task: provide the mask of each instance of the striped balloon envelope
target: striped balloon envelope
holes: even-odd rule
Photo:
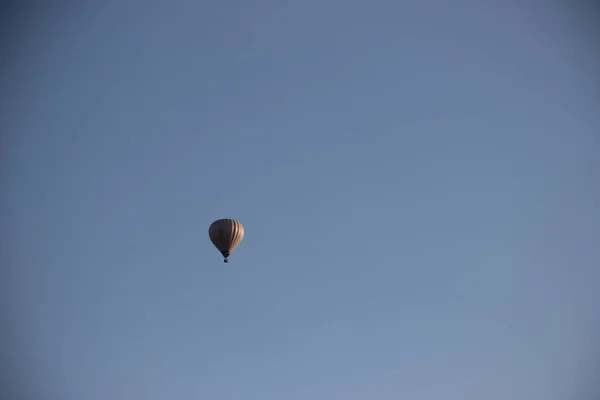
[[[230,255],[240,244],[244,237],[244,228],[241,223],[233,219],[219,219],[212,223],[209,228],[209,237],[214,246],[220,251],[224,258],[224,262],[227,263]]]

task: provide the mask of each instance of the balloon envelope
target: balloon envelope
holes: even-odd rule
[[[209,237],[214,246],[219,250],[224,257],[226,263],[229,256],[241,242],[244,236],[244,229],[241,223],[232,219],[219,219],[211,224],[209,228]]]

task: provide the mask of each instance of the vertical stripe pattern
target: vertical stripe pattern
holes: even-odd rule
[[[241,223],[232,219],[219,219],[211,224],[209,228],[209,238],[216,248],[221,252],[231,253],[242,242],[244,235],[244,229]]]

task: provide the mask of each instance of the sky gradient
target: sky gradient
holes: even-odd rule
[[[600,165],[597,81],[583,21],[559,7],[538,8],[520,2],[307,0],[300,2],[254,1],[122,1],[65,7],[39,7],[20,22],[1,80],[3,244],[7,267],[3,273],[5,316],[10,323],[11,385],[24,385],[48,398],[75,400],[241,399],[248,400],[353,399],[538,400],[574,398],[591,382],[600,312]],[[241,221],[247,236],[226,265],[207,237],[211,221],[225,216]]]

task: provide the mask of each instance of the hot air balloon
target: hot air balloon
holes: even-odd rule
[[[233,251],[241,242],[244,236],[244,229],[241,223],[232,219],[219,219],[212,223],[209,228],[209,237],[214,246],[220,251],[224,258],[224,262],[228,263],[228,258]]]

